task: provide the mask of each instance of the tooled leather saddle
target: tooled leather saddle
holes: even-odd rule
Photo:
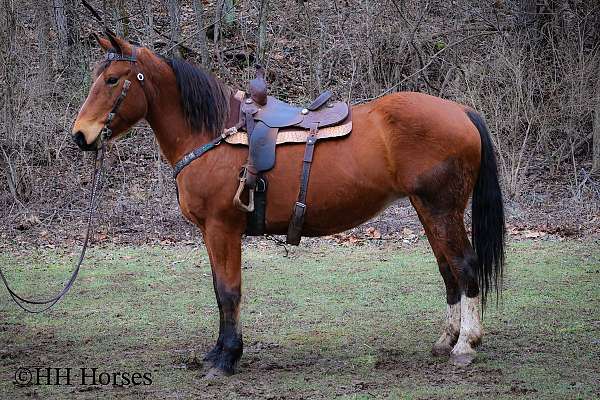
[[[306,198],[315,143],[318,138],[319,129],[340,125],[349,119],[349,105],[343,102],[328,102],[333,94],[329,91],[322,92],[307,108],[296,107],[267,94],[267,87],[263,68],[257,64],[256,77],[250,81],[248,91],[241,100],[230,99],[230,117],[227,125],[247,132],[249,150],[247,163],[243,166],[240,175],[240,183],[234,199],[234,205],[241,210],[249,213],[246,234],[251,235],[262,235],[265,231],[266,199],[267,181],[263,174],[274,167],[276,158],[276,146],[279,130],[283,128],[291,128],[304,130],[308,132],[303,162],[299,194],[293,209],[287,234],[286,243],[295,245],[299,244],[306,210]],[[248,193],[248,203],[244,204],[241,198],[246,189]]]

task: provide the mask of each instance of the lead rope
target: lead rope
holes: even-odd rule
[[[89,201],[89,211],[87,221],[87,228],[81,252],[75,268],[72,273],[70,278],[60,292],[55,296],[46,300],[33,300],[24,298],[15,292],[10,286],[0,266],[0,276],[12,299],[21,309],[29,313],[35,314],[43,312],[54,306],[70,289],[73,285],[77,277],[85,256],[89,241],[94,213],[97,206],[96,195],[100,186],[103,174],[103,168],[105,149],[105,144],[104,140],[99,150],[95,153],[95,157],[92,186]],[[38,311],[30,308],[23,304],[38,305],[47,305]]]
[[[100,147],[95,154],[95,158],[91,192],[89,202],[89,211],[87,221],[87,227],[82,249],[77,264],[68,281],[60,292],[55,296],[46,300],[36,300],[26,299],[16,293],[10,286],[0,266],[0,277],[8,291],[13,301],[22,309],[27,312],[34,314],[40,313],[45,311],[52,307],[69,291],[77,277],[85,256],[86,251],[89,243],[94,211],[97,206],[96,200],[96,195],[102,179],[104,158],[106,146],[106,142],[112,137],[112,131],[110,126],[131,85],[130,80],[125,80],[120,94],[114,104],[100,133]],[[23,304],[38,305],[48,305],[40,310],[33,310]],[[144,78],[143,74],[138,73],[137,78],[142,85]]]

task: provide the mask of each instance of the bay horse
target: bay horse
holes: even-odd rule
[[[474,110],[454,102],[419,93],[394,93],[352,108],[353,131],[347,138],[322,140],[316,147],[307,199],[308,208],[303,236],[323,236],[347,230],[369,220],[399,198],[408,197],[418,215],[435,256],[446,288],[447,313],[442,333],[432,349],[433,355],[448,356],[451,363],[465,367],[472,362],[483,334],[478,307],[479,299],[484,307],[489,290],[499,291],[503,272],[505,227],[502,197],[492,142],[484,121]],[[126,85],[129,93],[111,118],[112,140],[120,136],[141,119],[145,119],[154,131],[164,157],[173,167],[185,154],[221,135],[228,112],[228,98],[232,90],[211,75],[183,60],[160,57],[147,48],[134,46],[121,38],[109,34],[97,39],[102,49],[112,55],[96,66],[92,88],[74,123],[71,136],[82,150],[96,150],[108,115]],[[242,282],[241,271],[241,242],[248,216],[231,205],[238,183],[238,173],[247,156],[247,147],[222,144],[191,163],[176,177],[181,213],[200,228],[211,264],[214,289],[219,310],[219,332],[216,344],[205,357],[208,375],[233,374],[243,351],[240,307]],[[276,166],[266,174],[270,186],[267,196],[266,230],[270,234],[285,234],[299,187],[304,145],[288,144],[279,146]],[[464,213],[472,193],[472,245],[469,240],[464,222]]]

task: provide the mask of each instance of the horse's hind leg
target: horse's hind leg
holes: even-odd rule
[[[444,254],[443,247],[436,238],[430,227],[434,223],[428,211],[418,198],[411,198],[411,202],[416,210],[420,220],[423,226],[437,261],[440,273],[445,283],[447,307],[446,310],[446,318],[441,335],[433,346],[432,351],[433,355],[440,356],[449,356],[458,339],[460,331],[461,316],[460,307],[460,291],[457,279],[456,279]]]
[[[450,354],[451,362],[457,365],[469,365],[473,360],[476,353],[474,349],[481,341],[483,331],[480,322],[477,306],[479,290],[476,274],[476,257],[467,236],[464,224],[462,211],[444,211],[443,204],[433,205],[415,196],[410,199],[418,214],[420,219],[424,226],[429,241],[438,261],[440,271],[446,285],[447,303],[447,318],[442,335],[433,347],[433,354]]]

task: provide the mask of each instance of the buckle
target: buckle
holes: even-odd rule
[[[298,213],[299,215],[303,215],[305,212],[306,208],[306,204],[299,202],[297,202],[296,201],[294,209],[295,207],[294,213]]]
[[[260,179],[257,179],[256,184],[255,191],[258,192],[262,193],[266,192],[267,188],[267,183],[266,179],[262,178],[258,178]]]
[[[100,134],[101,136],[101,140],[104,141],[108,139],[112,136],[112,130],[106,126],[104,127],[103,127]]]

